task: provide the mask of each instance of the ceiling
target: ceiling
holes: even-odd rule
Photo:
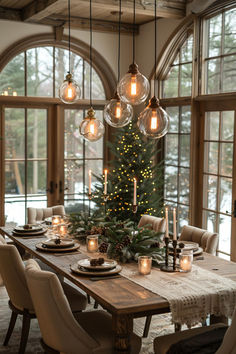
[[[64,0],[0,0],[0,19],[18,21],[32,23],[37,23],[50,25],[56,27],[66,27],[68,24],[68,1]],[[93,30],[104,31],[117,31],[118,27],[118,14],[119,0],[92,0]],[[185,17],[187,5],[209,3],[209,0],[157,0],[157,18],[167,18],[180,19]],[[89,28],[89,0],[71,0],[71,28]],[[154,0],[136,0],[136,30],[138,25],[146,23],[154,19]],[[133,12],[133,0],[122,0],[122,32],[132,32]]]

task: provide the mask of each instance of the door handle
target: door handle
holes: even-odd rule
[[[54,190],[54,183],[55,182],[51,181],[50,180],[49,187],[46,191],[52,194],[53,194]]]
[[[233,213],[233,217],[235,217],[236,219],[236,200],[234,200],[234,207],[232,215]]]
[[[59,181],[59,193],[63,193],[63,191],[70,189],[67,187],[63,189],[63,185],[62,181]]]

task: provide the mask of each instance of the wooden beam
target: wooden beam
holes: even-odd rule
[[[66,4],[65,0],[34,0],[28,5],[22,9],[22,19],[24,22],[31,21],[39,21],[57,11],[66,7],[67,2]]]
[[[205,10],[206,9],[216,1],[214,0],[188,0],[186,8],[186,15],[190,14],[192,13],[197,14]]]
[[[0,19],[15,21],[21,21],[21,12],[20,10],[12,9],[0,6]]]

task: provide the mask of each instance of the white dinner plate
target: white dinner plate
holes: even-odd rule
[[[78,262],[70,266],[71,270],[76,273],[82,275],[102,276],[118,274],[122,269],[123,268],[119,265],[118,264],[115,268],[106,270],[107,271],[92,271],[86,270],[86,269],[82,267],[78,267]]]
[[[56,243],[56,238],[52,239],[48,239],[42,242],[42,244],[48,248],[65,248],[74,246],[74,241],[72,240],[60,240],[60,243]]]
[[[91,271],[97,271],[113,269],[117,266],[117,262],[115,260],[111,260],[105,259],[103,264],[101,265],[92,266],[90,263],[90,259],[82,259],[78,261],[78,266],[79,266]]]

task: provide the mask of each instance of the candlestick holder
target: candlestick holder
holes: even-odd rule
[[[170,252],[169,245],[170,239],[167,237],[164,238],[165,246],[165,264],[160,267],[161,270],[167,272],[175,272],[179,271],[179,267],[176,265],[177,251],[177,240],[173,240],[173,250],[174,251]],[[172,256],[173,258],[172,264],[169,264],[169,256]]]
[[[133,204],[132,208],[132,212],[135,214],[136,214],[138,209],[138,205],[136,204],[137,205]]]

